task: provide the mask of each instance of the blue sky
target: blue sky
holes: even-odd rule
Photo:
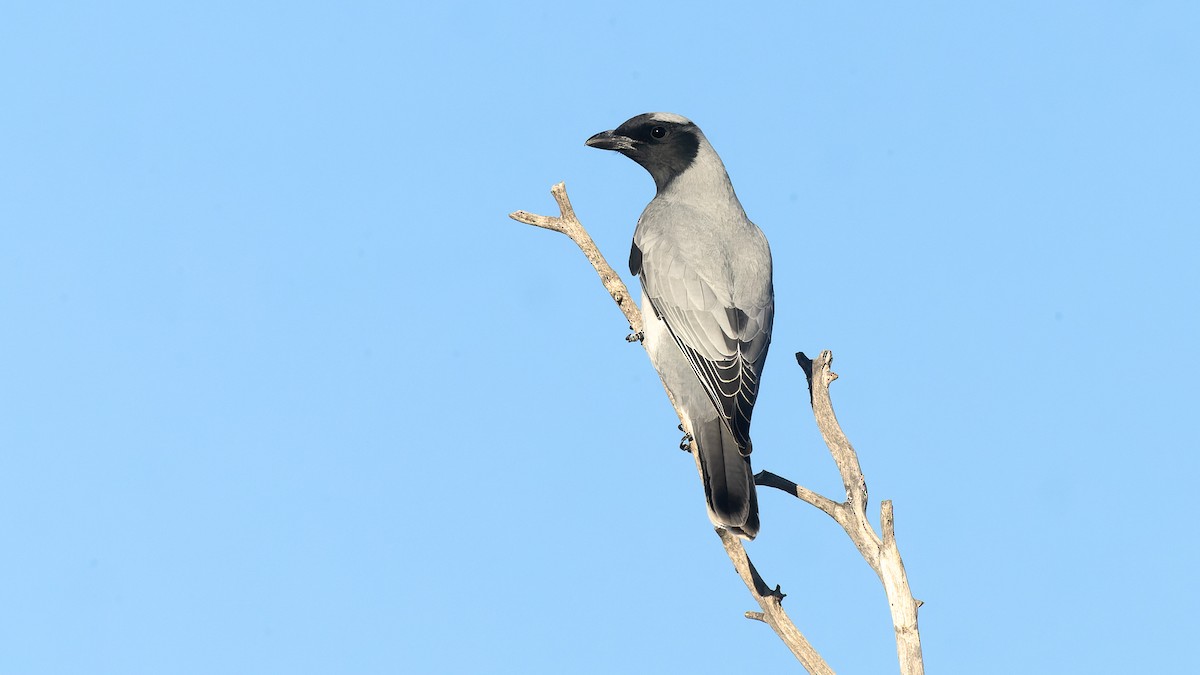
[[[835,408],[862,461],[873,500],[894,499],[899,542],[917,598],[928,669],[942,673],[1181,672],[1196,666],[1194,486],[1197,482],[1200,111],[1200,12],[1193,3],[782,3],[735,11],[674,2],[577,5],[206,3],[202,5],[9,3],[0,18],[0,538],[0,671],[14,673],[720,672],[790,668],[791,658],[767,627],[741,617],[753,604],[709,528],[700,486],[654,372],[584,260],[564,237],[507,220],[514,209],[551,213],[550,185],[565,180],[579,215],[619,270],[652,180],[629,160],[584,147],[585,138],[646,110],[668,110],[694,118],[723,156],[745,208],[772,241],[778,306],[774,342],[755,418],[755,463],[836,498],[838,475],[814,428],[793,352],[835,351]],[[800,627],[839,673],[893,672],[895,655],[880,584],[832,520],[780,493],[762,493],[762,533],[748,551]]]

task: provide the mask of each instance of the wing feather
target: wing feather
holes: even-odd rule
[[[705,279],[694,272],[694,268],[675,258],[660,270],[647,270],[643,258],[642,282],[655,312],[663,318],[669,331],[689,362],[720,415],[729,427],[743,452],[748,454],[750,446],[749,431],[753,408],[758,394],[760,379],[768,350],[773,319],[773,300],[769,285],[764,292],[754,294],[756,301],[745,307],[733,307],[728,293],[721,294]]]

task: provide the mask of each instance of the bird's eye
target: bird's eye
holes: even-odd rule
[[[667,132],[666,128],[662,126],[656,126],[651,128],[650,133],[651,136],[656,139],[661,139],[666,136]]]

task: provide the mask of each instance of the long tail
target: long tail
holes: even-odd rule
[[[710,518],[714,523],[748,539],[754,539],[759,529],[758,504],[749,457],[742,454],[736,441],[727,427],[720,419],[714,419],[695,424],[693,450],[698,453],[704,476],[704,485]]]

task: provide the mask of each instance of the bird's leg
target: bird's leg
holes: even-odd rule
[[[692,449],[692,441],[694,440],[691,434],[685,432],[679,446],[680,450],[691,453]],[[680,425],[680,429],[682,432],[682,425]]]

